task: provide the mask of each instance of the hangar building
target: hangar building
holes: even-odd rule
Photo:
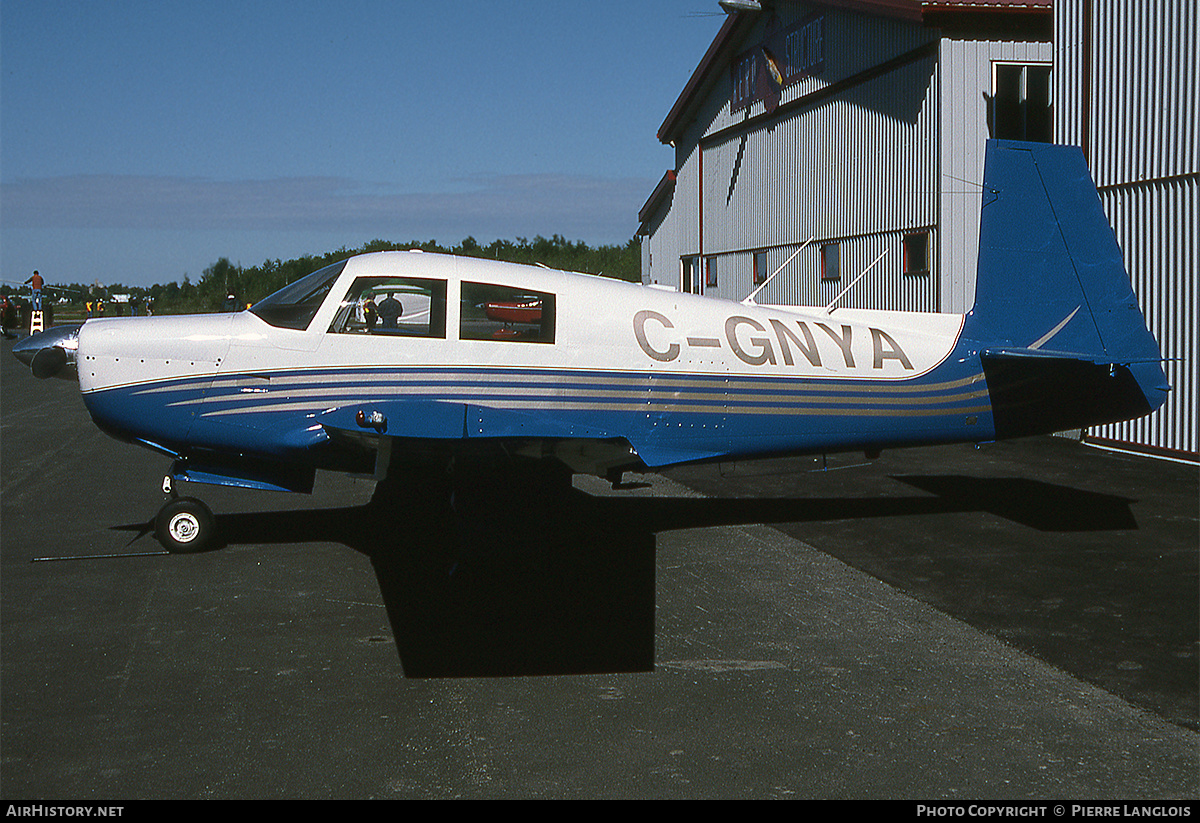
[[[643,283],[740,300],[757,290],[757,303],[828,305],[844,290],[839,306],[960,313],[973,306],[985,140],[991,137],[1083,145],[1149,323],[1160,341],[1174,391],[1166,406],[1146,420],[1089,431],[1088,439],[1191,460],[1197,459],[1195,282],[1197,195],[1197,12],[1193,4],[1161,0],[1136,5],[1113,0],[820,0],[723,0],[727,18],[658,131],[659,140],[675,149],[675,161],[639,212]]]

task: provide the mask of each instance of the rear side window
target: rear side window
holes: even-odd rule
[[[555,338],[555,295],[521,288],[482,283],[462,282],[461,300],[460,339],[552,343]]]

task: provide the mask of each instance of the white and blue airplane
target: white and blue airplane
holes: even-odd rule
[[[987,146],[975,306],[966,315],[820,307],[766,306],[661,290],[599,277],[448,255],[391,251],[355,256],[314,272],[240,313],[101,319],[28,337],[13,350],[39,376],[77,377],[85,404],[98,427],[117,438],[161,452],[173,460],[163,488],[172,495],[156,519],[156,536],[171,551],[195,551],[211,543],[215,518],[202,502],[174,494],[177,480],[311,493],[316,469],[369,474],[382,481],[400,471],[468,472],[485,465],[543,466],[551,477],[583,472],[618,481],[625,471],[649,472],[684,463],[997,440],[1136,418],[1160,407],[1168,391],[1157,343],[1148,331],[1088,170],[1077,147],[994,141]]]

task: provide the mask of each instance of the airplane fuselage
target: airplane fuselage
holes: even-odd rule
[[[606,279],[473,259],[399,252],[351,258],[304,329],[275,326],[254,312],[186,317],[127,318],[91,321],[79,332],[78,371],[85,402],[100,426],[117,436],[177,454],[228,452],[284,459],[308,452],[318,456],[329,437],[326,425],[341,410],[384,411],[388,436],[451,441],[484,438],[628,441],[637,459],[650,468],[691,460],[899,445],[917,441],[990,440],[994,435],[978,347],[961,338],[964,315],[763,307],[653,289]],[[441,317],[399,334],[338,324],[355,284],[365,278],[432,286]],[[490,292],[538,296],[554,309],[535,336],[469,328],[475,297]],[[363,425],[364,434],[385,434]]]

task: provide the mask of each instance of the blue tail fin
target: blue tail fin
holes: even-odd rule
[[[963,335],[980,344],[985,363],[1012,373],[1013,364],[1040,361],[1036,369],[1052,381],[1059,371],[1086,373],[1091,368],[1105,368],[1111,376],[1119,372],[1132,402],[1097,415],[1093,422],[1132,418],[1156,409],[1166,398],[1167,387],[1157,343],[1148,331],[1126,273],[1120,250],[1081,152],[1077,147],[1009,141],[987,142],[975,307],[968,316]],[[1056,420],[1072,427],[1091,423]]]

